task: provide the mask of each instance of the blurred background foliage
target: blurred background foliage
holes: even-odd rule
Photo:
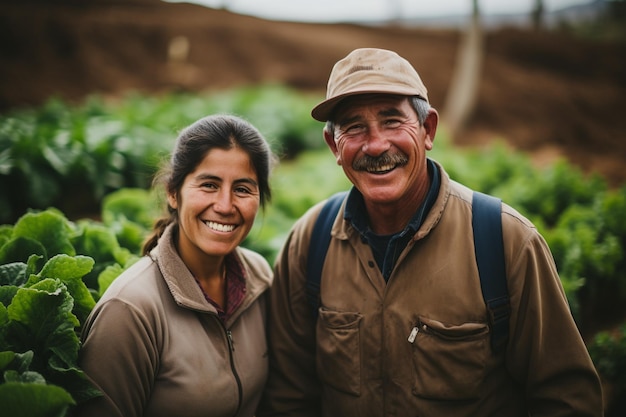
[[[178,131],[204,115],[218,113],[237,114],[252,122],[263,132],[281,161],[272,174],[273,202],[259,217],[245,244],[273,261],[293,222],[315,203],[340,190],[349,188],[349,183],[323,142],[322,124],[311,119],[307,113],[320,98],[277,85],[233,89],[209,95],[173,94],[158,96],[129,95],[111,102],[93,95],[81,105],[70,105],[53,98],[41,107],[14,111],[0,115],[0,223],[12,224],[27,211],[55,207],[71,220],[92,219],[113,230],[123,247],[138,255],[143,239],[164,206],[157,193],[149,192],[152,177],[162,160],[168,157]],[[626,208],[626,186],[610,188],[600,176],[586,175],[563,159],[547,166],[537,167],[527,155],[512,150],[502,141],[488,147],[460,149],[453,146],[443,126],[439,131],[431,157],[443,163],[451,177],[475,189],[498,196],[528,217],[537,225],[552,249],[575,315],[585,333],[597,330],[614,311],[624,312],[622,300],[626,297],[626,262],[623,255],[626,244],[626,228],[620,219]]]

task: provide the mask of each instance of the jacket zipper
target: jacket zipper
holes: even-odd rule
[[[414,327],[413,327],[409,335],[408,340],[409,343],[413,344],[419,332],[419,328],[416,326]]]
[[[243,398],[243,390],[241,380],[236,369],[234,361],[234,356],[233,352],[235,351],[233,339],[231,330],[226,329],[225,325],[219,320],[225,332],[227,340],[229,351],[230,362],[231,370],[235,378],[237,384],[238,392],[238,405],[234,416],[238,415],[240,410],[241,410]]]

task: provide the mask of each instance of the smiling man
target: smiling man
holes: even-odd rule
[[[498,205],[494,216],[502,229],[502,238],[488,243],[488,264],[497,250],[504,251],[506,300],[495,323],[483,297],[472,226],[474,191],[450,179],[442,166],[425,155],[433,148],[439,113],[429,105],[426,87],[410,63],[392,51],[368,48],[355,50],[335,65],[328,81],[327,98],[312,110],[312,117],[326,123],[323,134],[327,144],[353,186],[331,220],[330,240],[325,259],[307,259],[315,224],[325,204],[315,205],[295,224],[276,262],[268,320],[270,374],[259,416],[510,416],[602,416],[602,398],[599,378],[569,310],[550,250],[534,226],[507,204]],[[307,300],[307,265],[323,262],[318,311],[313,311]],[[493,343],[496,329],[505,323],[504,343]]]

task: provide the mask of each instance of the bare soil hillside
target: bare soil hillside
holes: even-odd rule
[[[413,63],[427,84],[432,105],[442,110],[452,74],[461,34],[454,30],[445,30],[274,22],[186,4],[171,4],[153,0],[116,1],[104,0],[52,2],[48,1],[1,0],[0,17],[0,111],[41,103],[52,95],[79,101],[88,94],[97,93],[113,97],[129,90],[157,93],[175,89],[197,91],[213,90],[247,84],[281,82],[302,90],[323,93],[328,74],[334,62],[356,47],[381,47],[395,50]],[[464,145],[484,144],[495,138],[504,139],[516,148],[533,154],[539,163],[560,156],[565,156],[585,170],[600,172],[614,185],[622,184],[626,178],[626,116],[626,45],[586,41],[551,32],[534,32],[518,29],[500,29],[486,34],[486,50],[477,106],[469,123],[455,141]]]

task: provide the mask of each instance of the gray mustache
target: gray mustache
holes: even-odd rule
[[[408,163],[408,158],[406,155],[399,153],[386,153],[375,157],[366,155],[354,161],[352,165],[352,169],[361,171],[366,170],[376,170],[386,165],[398,165],[402,166]]]

